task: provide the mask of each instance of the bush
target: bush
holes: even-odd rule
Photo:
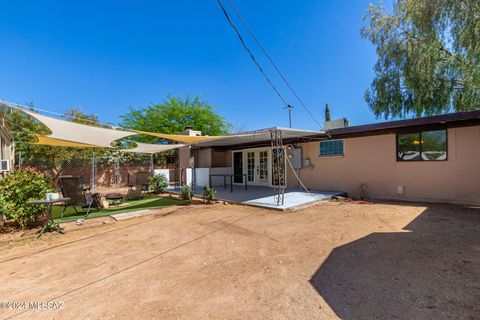
[[[153,187],[153,191],[156,193],[163,193],[167,192],[169,186],[169,182],[164,174],[156,174],[158,175],[150,176],[149,179],[149,185]]]
[[[191,200],[193,195],[192,194],[190,187],[187,185],[183,185],[181,193],[181,198],[184,200]]]
[[[0,180],[0,211],[8,218],[12,218],[18,223],[20,227],[25,228],[36,221],[37,216],[43,213],[45,208],[44,206],[30,205],[26,204],[27,201],[38,199],[44,199],[47,193],[56,191],[55,185],[51,179],[29,167],[10,173]]]
[[[206,186],[203,189],[203,200],[209,203],[215,200],[215,191],[213,189]]]

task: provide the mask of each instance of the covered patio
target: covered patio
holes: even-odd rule
[[[235,203],[262,207],[280,210],[289,210],[305,206],[319,201],[328,200],[334,196],[343,194],[344,192],[333,190],[310,190],[305,187],[295,172],[306,165],[303,160],[301,150],[297,144],[307,141],[327,138],[326,132],[288,128],[274,127],[241,133],[213,140],[197,143],[192,153],[195,165],[191,173],[193,193],[201,197],[204,186],[213,187],[217,199]]]

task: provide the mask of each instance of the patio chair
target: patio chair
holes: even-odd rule
[[[62,193],[64,198],[70,198],[70,200],[65,203],[61,216],[62,220],[65,213],[66,208],[70,206],[74,208],[75,212],[78,214],[77,207],[80,207],[84,210],[86,210],[85,218],[89,215],[91,209],[95,209],[99,211],[101,207],[101,203],[99,200],[100,193],[91,193],[89,188],[85,188],[81,182],[79,177],[67,176],[62,176],[58,178],[58,179]]]
[[[141,198],[144,194],[145,193],[150,193],[150,185],[148,179],[149,181],[150,173],[148,172],[137,172],[136,175],[135,184],[130,184],[129,182],[129,189],[127,194],[127,198],[131,200],[132,199],[136,199]]]

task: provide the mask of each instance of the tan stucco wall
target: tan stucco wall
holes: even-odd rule
[[[232,162],[232,151],[230,150],[219,150],[215,151],[215,149],[212,153],[212,167],[230,167]]]
[[[319,142],[313,142],[302,144],[303,152],[302,159],[310,158],[313,164],[312,168],[304,168],[300,170],[300,178],[308,188],[320,190],[333,190],[344,191],[354,196],[362,183],[366,185],[368,195],[373,198],[386,199],[397,199],[417,201],[434,201],[470,204],[480,204],[480,126],[448,129],[448,161],[438,161],[396,162],[396,155],[395,134],[390,134],[375,136],[344,139],[344,156],[329,158],[319,157]],[[289,187],[296,187],[296,180],[289,168],[288,173],[288,181]],[[397,194],[397,185],[405,185],[405,194]]]
[[[196,158],[196,162],[195,166],[198,168],[210,168],[212,165],[212,149],[210,148],[206,149],[202,149],[198,150],[198,155]]]
[[[2,148],[0,151],[0,158],[3,160],[10,160],[11,162],[11,166],[13,166],[14,161],[13,146],[13,142],[9,133],[7,133],[7,130],[3,123],[0,123],[0,148]],[[5,121],[1,118],[1,114],[0,117],[0,121]]]
[[[189,168],[189,161],[191,153],[190,151],[190,147],[186,146],[188,147],[183,147],[178,149],[178,159],[179,163],[178,164],[181,169]]]

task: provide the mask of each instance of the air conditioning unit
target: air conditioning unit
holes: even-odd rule
[[[8,160],[0,160],[0,171],[3,172],[10,171],[10,161]]]

